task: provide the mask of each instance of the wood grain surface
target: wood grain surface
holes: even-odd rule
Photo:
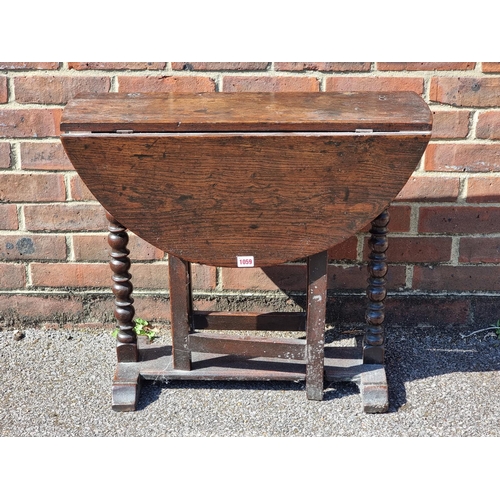
[[[156,247],[189,261],[222,266],[236,267],[236,256],[253,256],[257,267],[272,265],[305,257],[334,246],[357,232],[381,212],[396,197],[417,165],[428,141],[428,136],[407,134],[383,135],[378,136],[355,134],[339,136],[307,135],[229,135],[223,134],[102,136],[92,135],[84,137],[68,136],[62,140],[73,164],[92,193],[119,222]]]
[[[414,92],[357,92],[345,93],[307,92],[257,93],[207,93],[189,94],[159,93],[155,94],[137,93],[83,94],[68,103],[64,111],[61,122],[61,131],[113,132],[117,130],[132,130],[136,132],[207,132],[270,131],[353,131],[357,128],[368,128],[379,131],[429,130],[432,119],[431,112],[423,100]]]
[[[264,267],[298,259],[326,250],[353,235],[384,210],[403,187],[417,165],[429,140],[432,118],[428,107],[420,97],[410,91],[382,94],[378,93],[112,94],[79,97],[66,106],[61,126],[66,131],[61,140],[76,170],[95,197],[120,223],[153,245],[186,261],[236,268],[238,256],[253,256],[255,267]],[[111,133],[125,129],[134,133]]]

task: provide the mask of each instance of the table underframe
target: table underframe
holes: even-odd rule
[[[363,411],[370,413],[382,413],[388,411],[388,390],[384,362],[384,304],[386,292],[388,211],[384,210],[371,224],[369,243],[367,305],[365,317],[366,325],[361,348],[325,346],[325,327],[328,257],[326,251],[307,257],[307,309],[305,313],[246,313],[195,311],[193,307],[190,263],[169,254],[170,301],[172,345],[147,344],[143,338],[137,338],[133,329],[135,311],[133,305],[127,230],[111,214],[107,213],[109,223],[110,265],[113,272],[113,292],[115,296],[115,316],[118,322],[117,361],[112,390],[112,408],[117,411],[135,411],[140,394],[140,380],[166,381],[170,380],[305,381],[305,390],[308,400],[322,401],[325,383],[354,382],[359,386]],[[226,334],[223,330],[242,331],[305,331],[305,339]]]

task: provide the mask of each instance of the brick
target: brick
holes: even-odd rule
[[[98,204],[61,203],[59,204],[39,204],[27,205],[23,207],[26,229],[29,231],[97,231],[102,230],[108,227],[108,223],[106,219],[104,209]]]
[[[133,260],[130,270],[132,277],[132,283],[135,290],[141,289],[146,290],[167,290],[169,287],[168,263],[165,261],[160,262],[138,263]],[[194,264],[192,268],[193,290],[214,290],[216,283],[216,268],[208,266]],[[107,271],[108,279],[108,286],[112,284],[110,270]]]
[[[194,295],[193,300],[194,309],[200,311],[219,311],[225,307],[221,308],[220,301],[217,297],[213,296],[209,298],[203,296],[201,297]],[[244,300],[246,305],[253,299],[247,296]],[[276,310],[270,307],[269,306],[269,312]],[[240,302],[237,298],[236,303]],[[262,310],[266,307],[263,305]],[[259,310],[262,308],[257,308],[255,309]],[[231,300],[230,298],[228,302]]]
[[[442,296],[391,296],[386,302],[386,324],[392,326],[413,326],[417,324],[438,325],[446,326],[455,325],[463,327],[470,321],[471,300],[478,309],[474,314],[474,320],[480,311],[483,319],[478,323],[490,324],[497,320],[498,299],[489,297],[477,296],[472,299],[468,297],[462,298],[453,298]],[[365,300],[358,296],[344,295],[340,296],[329,297],[327,305],[328,321],[340,327],[350,325],[363,326],[366,304]],[[162,297],[155,297],[137,296],[134,304],[138,316],[149,320],[162,322],[170,319],[168,300]],[[97,321],[109,317],[109,312],[113,307],[111,299],[100,298],[92,305],[93,321]],[[216,301],[202,300],[195,300],[195,307],[200,310],[218,310]],[[258,306],[251,309],[261,312],[273,312],[277,309],[273,306],[267,306],[261,302]]]
[[[20,144],[21,160],[21,168],[28,170],[74,170],[74,169],[61,144],[59,141],[54,143],[50,142],[23,142]]]
[[[467,77],[434,77],[431,79],[430,94],[430,100],[436,102],[458,106],[477,107],[485,107],[500,106],[500,78],[494,77],[485,77],[481,78]]]
[[[5,260],[66,260],[66,238],[62,235],[16,234],[14,235],[0,235],[0,259]]]
[[[478,325],[487,327],[488,326],[496,323],[498,319],[498,297],[496,293],[492,296],[480,294],[475,294],[470,297],[471,309],[471,318],[473,322],[471,326],[473,331],[478,329]]]
[[[347,72],[370,71],[371,67],[371,62],[274,62],[274,69],[278,71],[324,71]]]
[[[101,234],[80,234],[72,235],[72,241],[74,252],[75,261],[95,261],[108,262],[110,258],[109,255],[109,247],[107,241],[108,233]]]
[[[134,298],[134,307],[136,311],[136,316],[146,319],[150,322],[159,322],[170,321],[170,307],[168,301],[162,297],[158,297],[138,296]]]
[[[346,267],[330,265],[328,271],[328,287],[332,290],[365,290],[367,286],[368,272],[367,266],[363,265],[350,266]],[[386,276],[388,289],[400,289],[405,287],[406,279],[406,271],[405,266],[391,265]]]
[[[78,175],[76,175],[71,177],[70,182],[70,199],[77,201],[96,201],[96,199],[81,179]]]
[[[51,286],[60,287],[64,286],[91,287],[112,287],[112,274],[108,264],[86,263],[72,263],[61,269],[60,277],[56,276],[58,270],[50,266],[43,267],[39,266],[32,266],[33,276],[36,276],[38,286]],[[134,290],[169,290],[168,262],[157,262],[141,263],[133,260],[130,269]],[[193,265],[192,275],[193,279],[193,289],[215,289],[215,267]],[[96,278],[100,271],[101,279]],[[76,285],[71,285],[72,281]]]
[[[77,94],[85,92],[95,93],[100,92],[108,92],[110,88],[110,77],[82,77],[60,76],[25,76],[25,77],[14,77],[15,98],[17,102],[22,103],[51,104],[65,104]]]
[[[426,171],[455,172],[469,172],[473,173],[488,172],[495,172],[500,171],[500,144],[438,144],[430,143],[426,149],[424,167]]]
[[[424,296],[420,295],[400,296],[391,295],[385,300],[385,325],[392,327],[401,326],[415,327],[415,325],[431,325],[447,327],[454,325],[463,327],[469,321],[470,311],[470,298],[453,299],[448,297],[430,295]],[[354,325],[358,328],[362,327],[366,306],[364,301],[355,296],[329,297],[328,306],[328,312],[331,317],[331,322],[336,325]]]
[[[80,288],[99,287],[109,287],[110,281],[109,265],[102,263],[41,263],[35,262],[30,265],[31,277],[33,286],[40,287],[52,287],[56,288],[63,287]]]
[[[458,177],[418,176],[412,176],[398,195],[396,201],[428,202],[435,201],[456,201],[459,193],[460,181]]]
[[[498,221],[500,217],[500,207],[449,206],[439,207],[421,207],[419,215],[419,232],[426,233],[458,234],[495,233],[499,232]]]
[[[469,129],[470,112],[465,110],[453,110],[449,111],[439,110],[433,112],[432,139],[439,139],[462,138],[468,137]]]
[[[168,276],[168,266],[167,262],[139,263],[132,262],[130,272],[132,276],[132,283],[135,290],[141,289],[156,290],[166,290],[169,288],[168,283],[169,283]]]
[[[470,298],[452,298],[444,296],[426,295],[413,295],[403,296],[391,295],[385,302],[385,325],[393,327],[400,326],[406,326],[411,327],[427,325],[448,327],[453,326],[463,326],[469,321],[470,307]],[[342,325],[353,326],[357,329],[362,328],[366,305],[365,301],[356,296],[348,295],[343,297],[331,297],[328,301],[328,311],[332,323],[342,328]]]
[[[335,290],[362,290],[366,289],[367,285],[368,272],[366,266],[360,265],[346,267],[329,265],[328,272],[328,288]]]
[[[246,290],[275,291],[279,290],[294,291],[305,291],[307,280],[307,269],[305,264],[289,264],[264,268],[241,269],[235,268],[223,268],[221,273],[224,290]],[[328,285],[330,289],[342,290],[353,289],[362,290],[366,289],[368,274],[366,266],[352,266],[348,267],[329,265],[328,270]],[[391,287],[403,287],[405,283],[405,270],[403,266],[392,266],[388,275],[388,281]]]
[[[411,222],[411,207],[407,205],[391,205],[389,209],[390,219],[389,223],[388,228],[390,232],[407,232],[410,230]]]
[[[69,69],[79,70],[163,70],[166,66],[166,62],[69,62],[68,65]]]
[[[11,152],[10,144],[8,143],[0,143],[0,169],[6,169],[10,168],[11,164],[11,160],[10,156]]]
[[[425,267],[415,266],[413,274],[413,289],[417,290],[438,291],[465,291],[469,292],[476,291],[496,291],[500,290],[500,282],[495,266],[445,266]]]
[[[192,264],[192,284],[194,290],[214,290],[216,286],[217,275],[216,274],[217,272],[215,267],[198,264]]]
[[[354,236],[349,238],[345,241],[333,247],[328,250],[328,256],[329,260],[356,260],[357,256],[357,246],[358,240],[356,236]]]
[[[83,294],[80,295],[84,303],[84,316],[79,318],[79,321],[83,320],[97,322],[102,324],[111,323],[113,328],[117,325],[117,321],[114,315],[115,306],[114,297],[111,291],[110,287],[112,283],[110,274],[108,273],[110,280],[109,286],[105,287],[105,292],[103,293],[87,291]],[[134,297],[134,308],[136,305],[136,300]]]
[[[108,232],[102,234],[74,234],[72,237],[74,255],[76,261],[92,261],[109,262]]]
[[[360,77],[336,76],[326,78],[325,90],[339,92],[364,91],[386,92],[395,91],[412,91],[422,95],[424,79],[419,77]]]
[[[16,205],[4,204],[0,204],[0,230],[17,230],[19,226],[18,225],[17,209]]]
[[[416,325],[430,325],[434,326],[439,325],[446,327],[457,325],[462,327],[468,323],[470,312],[470,301],[466,298],[454,298],[435,296],[420,296],[413,295],[406,297],[391,296],[385,303],[386,315],[385,313],[386,324],[395,325],[406,325],[412,327]]]
[[[102,261],[109,262],[109,258],[108,232],[101,234],[77,234],[72,236],[75,260],[80,261]],[[164,258],[164,252],[158,249],[145,241],[134,234],[129,232],[129,243],[127,247],[130,251],[130,257],[133,262],[137,261],[158,260]]]
[[[459,249],[459,262],[476,264],[481,263],[500,263],[500,241],[497,237],[487,238],[476,236],[474,237],[464,237],[460,238]]]
[[[4,76],[0,76],[0,103],[5,103],[9,100],[8,99],[7,78]]]
[[[486,73],[500,73],[500,62],[483,62],[482,65],[482,71]]]
[[[0,109],[0,137],[24,138],[25,137],[53,137],[61,135],[59,127],[62,111],[61,109]]]
[[[483,139],[491,139],[496,140],[500,139],[500,111],[489,111],[483,112],[479,114],[478,121],[476,127],[476,137]]]
[[[215,91],[215,83],[213,79],[203,76],[118,76],[119,92],[211,92]]]
[[[312,92],[319,91],[319,83],[317,79],[313,77],[277,76],[250,76],[246,77],[240,76],[224,76],[223,81],[223,92],[280,92],[293,91]]]
[[[21,289],[25,288],[26,284],[25,269],[25,265],[16,263],[0,263],[0,290],[8,290]]]
[[[366,299],[352,294],[347,294],[343,296],[329,296],[327,300],[327,314],[326,318],[327,324],[331,324],[335,325],[335,328],[343,328],[344,325],[355,325],[356,328],[362,329],[365,321],[366,307]]]
[[[51,70],[55,70],[59,68],[59,62],[0,62],[0,70]]]
[[[221,277],[222,285],[224,290],[255,290],[272,291],[281,289],[286,290],[304,290],[306,285],[306,268],[305,264],[289,264],[262,268],[221,268]]]
[[[448,262],[451,257],[451,253],[452,241],[451,237],[397,237],[393,236],[389,238],[389,246],[387,252],[388,261],[391,263],[431,263]],[[367,244],[365,244],[364,260],[368,260],[369,249]]]
[[[390,221],[388,227],[389,232],[407,232],[410,230],[411,222],[411,206],[405,205],[391,205],[389,208]],[[369,223],[363,228],[362,228],[361,232],[368,232],[371,227],[371,223]]]
[[[269,64],[268,62],[172,62],[172,69],[175,70],[202,71],[259,71],[266,70]]]
[[[496,177],[472,177],[467,180],[467,202],[472,203],[500,203],[500,178]]]
[[[377,63],[377,70],[386,71],[440,71],[463,70],[472,70],[476,67],[476,62],[384,62]]]
[[[63,297],[57,297],[42,295],[26,295],[0,295],[0,314],[5,318],[22,323],[47,320],[53,322],[60,319],[67,321],[72,319],[76,320],[83,312],[83,305],[82,301],[74,296],[67,294]]]
[[[62,174],[42,174],[4,173],[0,175],[0,202],[25,202],[64,201],[66,198],[64,178]]]

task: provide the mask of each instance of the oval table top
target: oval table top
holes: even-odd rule
[[[327,249],[343,241],[360,230],[386,208],[403,187],[418,164],[430,138],[432,118],[429,108],[419,96],[410,92],[380,93],[320,93],[107,94],[79,96],[66,106],[61,123],[63,145],[76,170],[95,197],[119,222],[145,240],[167,252],[188,261],[227,267],[248,266],[262,267],[300,259]]]

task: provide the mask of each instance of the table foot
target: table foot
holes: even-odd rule
[[[322,383],[320,388],[318,385],[311,386],[306,383],[306,395],[308,400],[313,401],[322,401],[324,392],[323,383]]]
[[[135,411],[137,407],[137,403],[140,391],[140,376],[138,363],[118,363],[113,381],[112,392],[112,409],[119,412],[128,411]]]
[[[362,400],[362,405],[364,413],[384,413],[388,411],[389,404],[388,399],[388,386],[384,367],[381,364],[380,367],[361,374],[358,384]],[[371,365],[372,369],[375,365]]]

